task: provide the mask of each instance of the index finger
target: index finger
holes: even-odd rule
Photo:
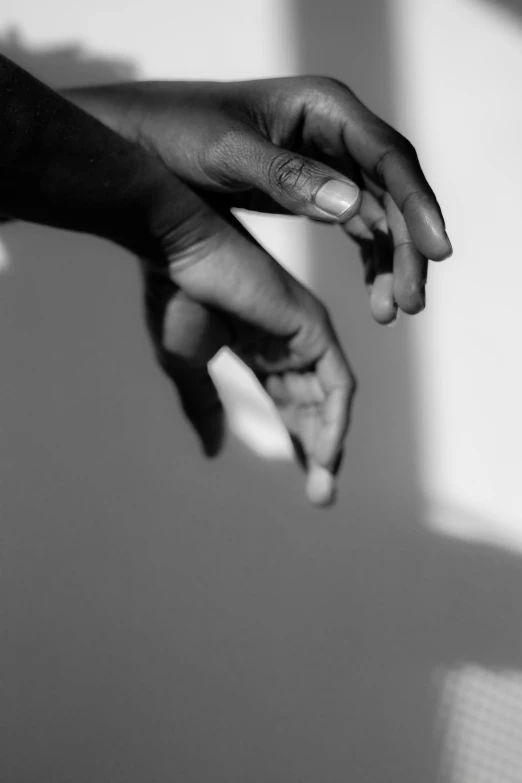
[[[346,89],[346,104],[343,108],[343,140],[348,152],[367,174],[388,191],[404,217],[410,233],[419,251],[428,258],[434,260],[443,260],[452,254],[452,246],[445,230],[445,225],[441,210],[434,193],[424,175],[414,148],[407,139],[373,113],[352,93]]]
[[[356,382],[355,377],[346,359],[343,355],[339,346],[333,345],[318,362],[316,370],[318,379],[325,396],[321,408],[321,419],[317,435],[314,452],[314,456],[316,463],[335,475],[338,471],[344,443],[349,427],[353,402],[356,389]]]

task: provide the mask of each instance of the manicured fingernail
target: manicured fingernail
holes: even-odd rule
[[[326,182],[319,190],[316,195],[315,202],[316,206],[330,215],[337,218],[341,218],[348,210],[354,206],[359,198],[360,192],[356,185],[345,182],[332,179]]]
[[[307,484],[307,495],[309,499],[314,505],[323,506],[331,505],[335,499],[336,491],[335,479],[332,473],[325,468],[317,464],[312,464],[309,469]]]

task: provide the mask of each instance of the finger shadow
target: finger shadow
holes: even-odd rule
[[[0,34],[0,51],[11,60],[44,82],[55,88],[64,88],[131,80],[137,77],[137,67],[135,63],[119,58],[111,58],[104,55],[96,55],[88,50],[80,43],[73,43],[59,46],[43,47],[30,46],[19,29],[14,25]]]

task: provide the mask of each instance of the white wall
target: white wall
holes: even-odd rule
[[[522,431],[522,373],[520,369],[520,291],[522,287],[522,266],[520,262],[520,217],[522,206],[522,157],[519,150],[522,133],[522,104],[519,96],[522,73],[522,15],[503,10],[502,4],[480,0],[400,0],[395,7],[395,55],[399,73],[401,115],[404,129],[417,140],[425,166],[439,193],[456,254],[449,262],[431,270],[428,309],[416,332],[416,373],[420,392],[419,440],[424,488],[435,508],[435,521],[449,530],[522,548],[522,452],[519,444]]]
[[[404,131],[415,140],[425,168],[439,195],[455,252],[450,260],[430,270],[428,307],[414,333],[415,375],[418,397],[417,445],[427,521],[437,530],[465,540],[491,542],[518,554],[522,548],[522,453],[519,445],[522,432],[522,373],[520,367],[520,292],[522,288],[522,267],[520,263],[520,217],[522,209],[522,103],[519,96],[522,73],[522,5],[479,0],[397,0],[393,16],[399,111]],[[522,767],[522,660],[519,640],[510,672],[497,672],[462,661],[442,676],[441,722],[444,739],[444,774],[454,783],[475,783],[479,781],[519,781]],[[504,586],[506,604],[517,601],[517,589]],[[483,607],[487,612],[489,590],[499,588],[485,581]],[[474,622],[482,623],[480,609]]]
[[[291,4],[267,0],[251,5],[241,4],[234,0],[185,4],[163,0],[153,0],[148,4],[145,18],[143,2],[91,0],[87,5],[53,0],[46,6],[29,0],[19,0],[2,9],[2,27],[19,26],[32,47],[79,44],[91,55],[106,55],[135,63],[141,78],[220,78],[224,79],[247,78],[293,72],[295,68],[295,44],[292,31]]]
[[[479,698],[486,669],[520,669],[520,610],[515,600],[522,578],[508,495],[517,505],[514,441],[517,374],[508,361],[516,352],[514,301],[517,277],[515,193],[483,215],[482,172],[501,179],[504,194],[516,184],[514,82],[519,61],[511,27],[480,2],[380,1],[220,2],[77,3],[20,1],[0,10],[0,30],[17,25],[22,43],[5,34],[3,48],[53,84],[138,77],[244,78],[298,72],[327,72],[347,81],[377,112],[412,136],[444,206],[456,256],[431,273],[428,313],[386,331],[371,323],[356,254],[339,233],[325,228],[301,229],[284,220],[256,220],[254,229],[278,258],[309,278],[327,303],[361,382],[336,510],[322,514],[305,506],[301,476],[288,462],[261,460],[234,438],[218,462],[205,463],[152,356],[141,318],[139,277],[129,255],[95,239],[31,227],[12,226],[2,231],[7,265],[0,279],[0,475],[2,540],[0,560],[2,775],[10,783],[218,781],[401,783],[436,783],[440,764],[439,697],[450,687],[448,717],[457,703],[451,675],[481,672]],[[495,117],[480,112],[482,96],[503,113],[513,110],[513,124],[502,135],[499,164],[475,153],[485,145],[476,129],[497,141]],[[425,527],[433,508],[450,505],[446,531],[462,533],[463,506],[470,520],[466,541]],[[483,376],[483,336],[494,358],[499,386]],[[477,542],[496,529],[501,519],[503,549]],[[478,526],[476,508],[485,513],[487,534]],[[472,309],[460,310],[468,290],[473,291]],[[494,419],[479,418],[493,400]],[[465,200],[454,180],[468,182]],[[440,84],[434,64],[446,75]]]

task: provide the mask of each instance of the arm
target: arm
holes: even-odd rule
[[[274,401],[308,469],[308,494],[312,501],[324,505],[333,501],[334,481],[348,424],[354,388],[353,375],[323,306],[276,262],[233,218],[220,215],[165,167],[158,156],[118,135],[5,59],[0,57],[0,94],[3,98],[0,133],[0,214],[107,237],[128,247],[144,259],[148,319],[158,359],[177,388],[182,403],[208,454],[218,452],[223,428],[222,413],[206,364],[223,345],[228,345],[249,365]]]
[[[16,218],[72,230],[92,233],[115,241],[137,252],[154,252],[149,227],[155,209],[171,186],[171,177],[161,163],[136,145],[122,138],[95,119],[0,54],[0,214],[8,218]]]

